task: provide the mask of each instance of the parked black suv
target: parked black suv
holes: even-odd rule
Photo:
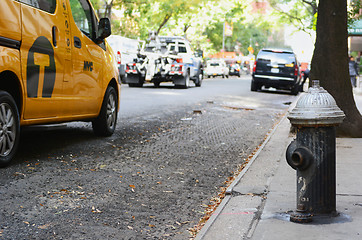
[[[284,49],[268,48],[260,50],[255,61],[253,69],[251,87],[251,91],[255,91],[260,90],[263,85],[266,89],[272,87],[278,89],[286,90],[290,90],[294,95],[298,94],[301,88],[301,75],[298,62],[296,56],[292,50]]]

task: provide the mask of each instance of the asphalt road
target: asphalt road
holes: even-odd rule
[[[155,88],[151,85],[146,85],[142,88],[131,88],[123,86],[118,124],[115,134],[108,138],[94,137],[90,123],[72,123],[53,126],[40,126],[23,129],[19,153],[9,167],[0,170],[0,239],[187,239],[191,236],[188,230],[196,225],[205,212],[206,207],[219,197],[220,190],[244,161],[263,140],[266,134],[281,117],[295,97],[285,93],[273,91],[267,92],[250,92],[250,75],[241,78],[217,79],[205,79],[201,88],[193,87],[186,89],[174,89],[172,85],[162,84],[160,88]]]
[[[156,112],[165,112],[172,111],[180,107],[188,106],[192,108],[203,102],[210,101],[227,102],[229,98],[233,99],[238,98],[239,103],[246,107],[255,108],[268,108],[272,107],[279,108],[284,108],[286,103],[293,99],[287,92],[277,91],[272,89],[264,94],[256,93],[250,91],[250,75],[242,75],[242,78],[232,77],[223,79],[221,78],[210,78],[203,81],[202,87],[196,87],[191,83],[190,89],[175,89],[172,83],[161,83],[160,88],[154,88],[152,84],[146,84],[141,88],[129,88],[128,85],[124,85],[121,98],[120,113],[120,118],[133,118],[137,116],[151,115]]]

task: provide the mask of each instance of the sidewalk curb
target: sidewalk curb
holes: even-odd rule
[[[223,199],[221,203],[217,208],[216,210],[208,220],[196,237],[195,240],[202,240],[215,221],[227,204],[231,198],[233,189],[240,181],[256,159],[262,151],[282,122],[286,119],[288,111],[290,110],[290,106],[285,112],[284,115],[279,121],[271,130],[272,131],[268,132],[265,139],[261,145],[255,153],[251,159],[237,177],[227,189],[225,198]],[[298,97],[291,106],[300,98]]]
[[[205,236],[208,231],[213,225],[216,220],[219,216],[222,211],[231,199],[233,190],[234,188],[240,181],[247,172],[254,162],[259,155],[263,150],[281,124],[286,120],[289,111],[294,108],[297,102],[300,98],[306,92],[302,92],[292,103],[289,107],[284,113],[283,117],[279,121],[267,134],[265,139],[253,156],[244,168],[238,175],[231,185],[227,188],[225,197],[217,208],[214,214],[210,217],[206,223],[200,231],[196,236],[195,240],[202,240]]]

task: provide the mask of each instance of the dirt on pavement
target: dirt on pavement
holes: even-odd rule
[[[225,182],[262,141],[267,133],[281,117],[286,109],[245,109],[236,102],[204,103],[195,107],[167,111],[162,114],[149,115],[132,119],[120,119],[116,133],[110,138],[97,138],[93,134],[89,123],[74,123],[52,127],[39,127],[24,129],[18,155],[12,165],[0,170],[0,239],[189,239],[191,235],[188,230],[198,223],[212,197],[216,196],[221,187],[225,186]]]

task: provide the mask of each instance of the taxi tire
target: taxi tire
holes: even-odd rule
[[[16,104],[12,96],[8,93],[4,91],[0,91],[0,150],[0,167],[4,167],[8,165],[16,153],[19,144],[20,134],[20,119],[18,109]],[[3,141],[6,137],[9,141],[9,137],[12,138],[11,142],[12,146],[5,146],[5,148],[10,147],[8,149],[3,149]],[[9,132],[12,135],[8,135]],[[3,130],[7,130],[6,132]]]
[[[117,111],[118,107],[117,106],[118,101],[117,96],[116,90],[113,87],[109,86],[106,91],[103,101],[101,109],[98,117],[92,121],[93,132],[98,136],[111,136],[114,132],[116,127],[117,119],[118,112]]]

